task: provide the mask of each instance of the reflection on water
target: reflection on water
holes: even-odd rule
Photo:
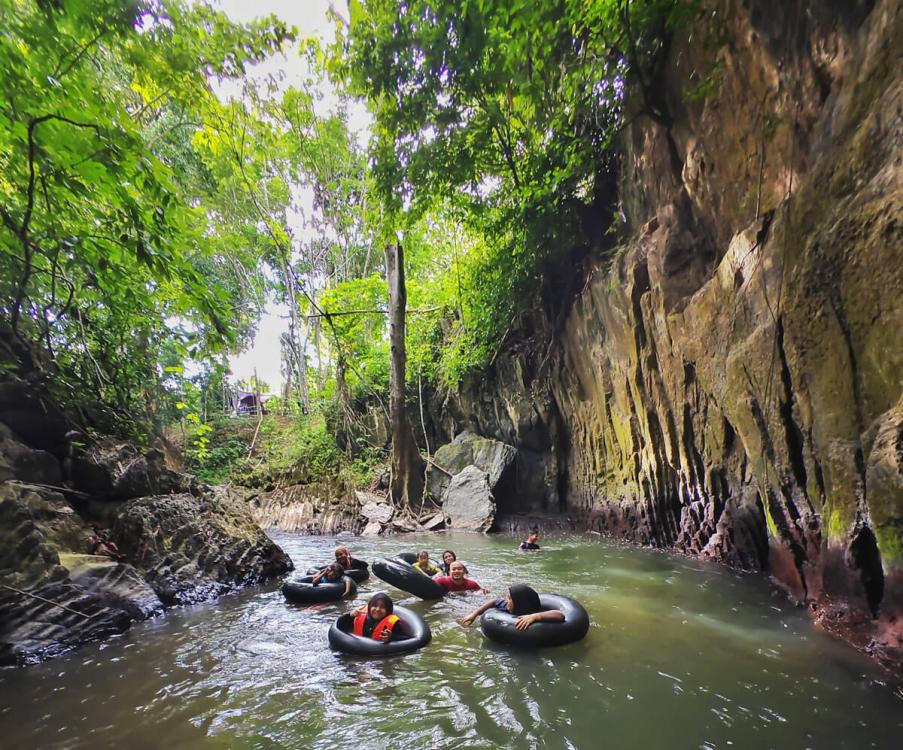
[[[385,660],[350,659],[328,650],[327,627],[351,603],[305,608],[285,602],[276,583],[223,598],[217,603],[174,611],[163,618],[136,626],[124,636],[36,667],[0,671],[0,744],[5,748],[350,748],[365,744],[369,748],[903,748],[903,702],[882,682],[878,670],[849,648],[812,629],[803,612],[789,606],[762,581],[690,561],[577,537],[545,538],[541,553],[516,553],[516,539],[504,536],[452,535],[387,539],[341,538],[363,560],[427,546],[436,557],[446,545],[455,549],[478,581],[498,593],[518,580],[581,600],[593,621],[585,641],[536,652],[512,651],[483,639],[477,626],[467,630],[454,622],[484,599],[479,595],[425,603],[391,589],[394,598],[424,615],[434,632],[432,645],[416,653]],[[300,570],[330,558],[336,539],[278,535]],[[372,578],[360,586],[359,602],[384,585]]]

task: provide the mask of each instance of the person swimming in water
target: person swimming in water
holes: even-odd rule
[[[367,604],[360,607],[353,612],[353,634],[359,636],[387,642],[394,640],[403,640],[411,637],[411,633],[406,623],[393,613],[394,605],[390,597],[385,592],[378,592],[371,597]]]
[[[311,582],[314,587],[323,582],[330,583],[337,583],[344,580],[344,591],[342,598],[349,596],[352,590],[352,580],[344,575],[345,569],[338,563],[331,563],[318,573],[313,576]]]
[[[447,549],[442,554],[442,562],[440,565],[443,575],[450,576],[450,570],[449,568],[451,563],[456,561],[457,559],[455,552]]]
[[[424,550],[419,552],[417,561],[413,563],[413,567],[422,573],[432,577],[442,572],[441,568],[430,561],[428,551]]]
[[[334,554],[335,562],[341,564],[346,571],[353,568],[362,569],[367,569],[369,565],[365,562],[352,557],[348,548],[344,546],[336,547]]]
[[[489,589],[483,587],[475,581],[465,577],[466,569],[465,565],[459,561],[454,561],[449,565],[450,574],[447,576],[437,576],[432,580],[444,589],[446,593],[465,593],[468,591],[481,591],[488,593]]]
[[[509,587],[506,597],[488,600],[478,608],[458,621],[462,626],[470,626],[476,618],[492,608],[511,614],[518,618],[514,627],[518,630],[524,630],[536,622],[561,622],[565,620],[565,614],[559,610],[542,610],[538,593],[532,587],[522,584],[516,584]]]
[[[540,548],[537,542],[539,537],[539,528],[533,527],[529,533],[527,539],[520,544],[518,548],[520,550],[539,550]]]

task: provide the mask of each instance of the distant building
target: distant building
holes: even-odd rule
[[[227,395],[227,409],[231,416],[257,416],[261,407],[264,415],[267,413],[265,404],[274,397],[274,394],[259,394],[260,404],[258,406],[258,394],[240,389],[236,389]]]

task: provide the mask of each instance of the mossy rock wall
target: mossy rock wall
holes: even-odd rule
[[[550,351],[500,355],[491,374],[450,400],[455,424],[504,439],[520,448],[526,429],[506,430],[510,403],[531,405],[522,409],[554,475],[547,490],[581,526],[643,544],[667,547],[745,568],[766,570],[801,602],[810,602],[823,622],[888,663],[903,664],[903,269],[903,65],[903,13],[899,0],[864,4],[741,2],[711,4],[711,23],[673,40],[668,63],[655,85],[674,123],[668,128],[639,115],[626,134],[621,199],[630,231],[613,258],[597,260],[561,329],[549,327]],[[686,96],[707,75],[712,83],[705,99]],[[525,387],[515,391],[518,367]]]

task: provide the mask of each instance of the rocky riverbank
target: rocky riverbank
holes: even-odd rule
[[[87,440],[51,403],[22,381],[7,377],[0,384],[0,612],[0,664],[24,664],[55,656],[81,644],[127,630],[133,622],[163,613],[167,607],[210,599],[229,589],[285,573],[293,567],[290,558],[257,526],[243,497],[229,489],[204,486],[166,466],[163,451]]]

